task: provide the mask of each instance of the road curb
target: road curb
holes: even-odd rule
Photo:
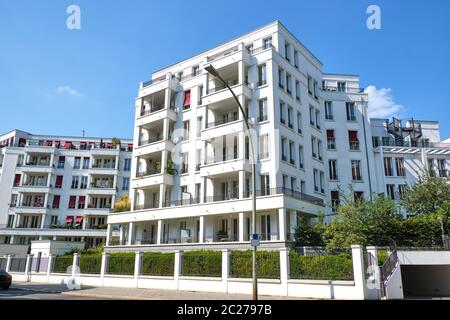
[[[124,300],[149,300],[151,299],[146,299],[142,297],[132,296],[126,296],[128,297],[111,295],[106,294],[88,293],[76,291],[69,291],[67,292],[63,292],[60,294],[67,295],[81,297],[97,298],[102,299]]]

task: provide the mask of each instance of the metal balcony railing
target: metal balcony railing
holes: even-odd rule
[[[239,120],[239,116],[237,114],[233,114],[233,116],[220,119],[206,124],[206,128],[211,128],[215,127]]]
[[[326,85],[322,87],[322,91],[331,92],[351,93],[357,94],[358,93],[364,93],[364,89],[360,88],[356,88],[342,87]]]

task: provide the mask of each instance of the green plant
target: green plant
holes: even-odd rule
[[[115,137],[113,137],[111,142],[113,147],[114,148],[115,148],[119,145],[121,145],[121,140]]]
[[[259,278],[272,279],[279,279],[280,275],[280,261],[279,252],[259,251],[257,253],[257,275]],[[246,251],[232,251],[230,258],[230,276],[237,278],[252,278],[252,253],[251,249]]]
[[[169,174],[173,175],[177,173],[177,169],[176,171],[175,166],[173,160],[168,160],[167,163],[165,170],[166,173]]]
[[[73,255],[66,255],[62,256],[59,256],[55,257],[53,267],[53,272],[56,273],[69,273],[69,269],[73,266]]]
[[[121,275],[133,275],[135,266],[135,253],[115,253],[109,255],[108,262],[108,274]]]
[[[79,265],[81,274],[100,274],[101,268],[102,255],[100,254],[89,254],[83,255],[84,254],[80,255]]]
[[[163,276],[173,276],[174,272],[174,267],[175,257],[174,253],[155,253],[144,253],[142,259],[142,264],[141,273],[142,275]]]
[[[353,267],[352,256],[349,254],[336,254],[312,256],[305,256],[297,254],[294,250],[290,250],[290,278],[295,279],[327,280],[353,280]]]
[[[182,276],[202,276],[217,277],[221,277],[222,265],[221,263],[222,259],[222,253],[219,251],[212,251],[203,250],[197,251],[186,252],[183,254],[182,265]]]
[[[126,195],[116,201],[115,204],[113,211],[115,213],[127,212],[131,210],[131,202],[129,197],[127,193]]]
[[[386,262],[389,256],[388,251],[386,250],[377,250],[377,255],[378,265],[381,266]]]

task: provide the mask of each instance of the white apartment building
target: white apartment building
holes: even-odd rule
[[[15,130],[0,136],[0,243],[13,245],[28,244],[33,240],[52,240],[78,242],[84,242],[88,248],[105,242],[107,217],[114,205],[116,198],[124,196],[129,190],[132,150],[132,140],[113,141],[109,138],[73,137],[34,135],[23,131]]]
[[[430,141],[426,148],[412,148],[372,145],[374,136],[395,138],[387,120],[370,120],[367,113],[368,97],[360,87],[358,76],[323,73],[323,64],[295,38],[280,22],[276,21],[264,27],[183,61],[153,73],[152,80],[141,83],[136,101],[134,142],[130,190],[133,211],[125,213],[113,214],[108,217],[107,251],[162,250],[191,246],[214,247],[248,247],[251,227],[251,155],[250,144],[244,130],[243,118],[231,93],[216,79],[205,71],[205,66],[212,65],[230,85],[249,117],[255,143],[254,151],[257,156],[256,173],[257,215],[256,228],[264,247],[280,247],[292,240],[298,217],[316,218],[321,214],[332,215],[344,192],[353,191],[355,197],[369,197],[377,193],[387,193],[389,181],[383,174],[384,157],[393,147],[399,154],[405,154],[404,170],[409,170],[417,160],[411,151],[433,155],[434,159],[448,159],[448,145],[436,145],[440,140],[435,123],[422,122],[420,141]],[[120,230],[118,244],[112,240],[112,232],[118,226]],[[403,141],[407,144],[409,123],[405,123]],[[436,169],[446,170],[442,162],[435,162]],[[411,173],[411,182],[418,175]]]

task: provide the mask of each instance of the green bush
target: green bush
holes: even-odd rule
[[[182,275],[184,276],[217,277],[221,277],[222,269],[222,253],[219,251],[208,251],[193,251],[184,253],[182,259]]]
[[[349,254],[334,254],[330,255],[308,256],[299,255],[294,250],[290,250],[290,279],[331,280],[353,280],[353,269],[352,256]]]
[[[174,267],[175,257],[174,253],[158,253],[144,253],[142,258],[141,275],[165,276],[174,276]]]
[[[378,249],[377,254],[378,265],[381,266],[386,262],[389,256],[387,250],[379,250]]]
[[[73,266],[73,255],[67,255],[63,256],[59,256],[55,257],[53,268],[53,272],[56,273],[68,273],[68,269]]]
[[[108,274],[121,275],[133,275],[135,267],[135,253],[116,253],[109,255],[108,264]]]
[[[82,274],[100,274],[101,270],[101,267],[102,255],[80,255],[79,266],[81,275]]]
[[[279,252],[257,251],[257,277],[267,279],[280,279],[280,261]],[[236,278],[252,278],[252,250],[246,251],[232,251],[230,259],[230,276]]]

